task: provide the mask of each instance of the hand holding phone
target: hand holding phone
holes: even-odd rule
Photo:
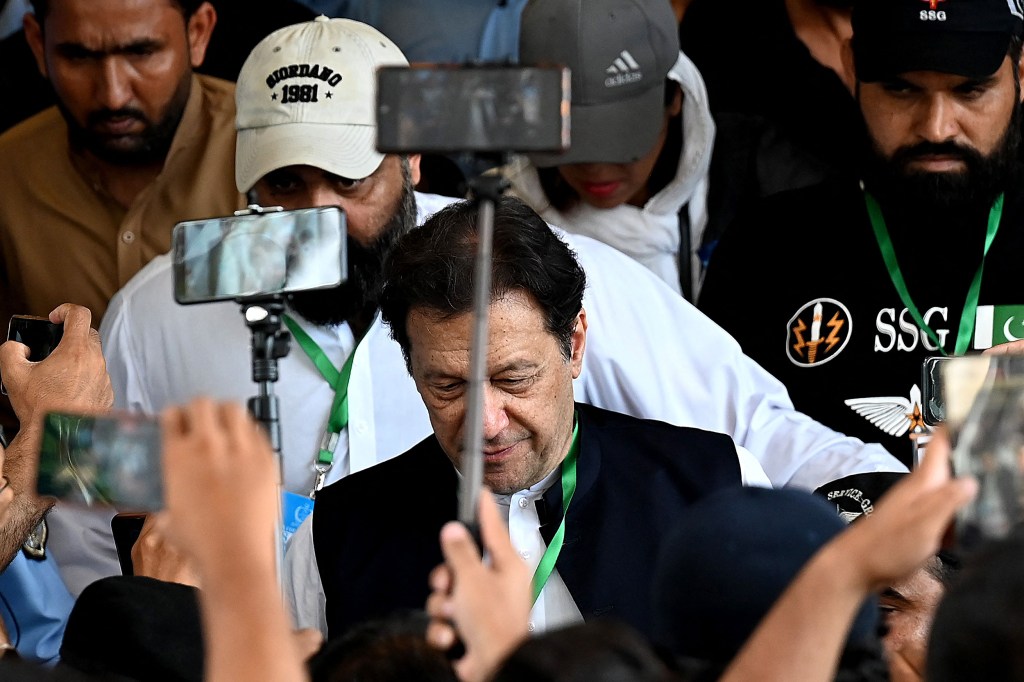
[[[53,323],[47,318],[25,315],[13,315],[9,321],[7,339],[26,345],[29,349],[28,362],[39,362],[49,356],[59,343],[63,334],[63,323]],[[7,395],[6,386],[0,381],[0,393]]]
[[[17,417],[23,424],[41,421],[42,415],[51,411],[100,412],[109,409],[113,402],[113,393],[99,341],[99,335],[91,326],[91,313],[87,308],[65,303],[50,313],[49,322],[63,325],[63,335],[47,358],[33,363],[25,346],[13,343],[4,343],[0,348],[0,371]]]

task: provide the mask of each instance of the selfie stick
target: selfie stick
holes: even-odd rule
[[[462,486],[459,497],[458,518],[480,541],[477,517],[478,502],[483,479],[483,394],[486,372],[489,309],[491,301],[491,279],[493,228],[495,204],[509,184],[502,175],[481,175],[469,181],[471,197],[478,207],[478,228],[479,240],[474,274],[473,331],[471,342],[470,373],[468,388],[468,406],[461,464]]]

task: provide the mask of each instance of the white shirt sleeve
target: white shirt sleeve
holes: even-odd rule
[[[773,488],[772,484],[756,457],[745,448],[741,446],[736,446],[740,468],[742,485],[746,486],[768,488]]]
[[[583,371],[574,386],[578,401],[639,417],[724,433],[753,454],[775,487],[797,487],[811,490],[851,474],[881,471],[905,472],[907,468],[879,444],[869,444],[836,432],[795,409],[783,384],[744,353],[730,335],[638,263],[598,241],[574,235],[563,236],[576,253],[588,276],[583,303],[589,323]]]
[[[282,575],[282,584],[286,602],[292,615],[294,625],[298,629],[315,628],[327,639],[326,600],[317,564],[313,543],[312,525],[313,515],[310,514],[289,540],[286,547]]]

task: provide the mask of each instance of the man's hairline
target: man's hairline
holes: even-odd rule
[[[45,31],[45,23],[48,17],[52,12],[52,6],[55,0],[48,0],[47,5],[47,14],[40,18],[36,14],[31,0],[29,2],[29,13],[34,16],[39,26],[41,31]],[[191,19],[195,12],[186,16],[186,10],[184,5],[176,0],[166,0],[167,3],[177,10],[184,20],[186,27]],[[196,11],[205,2],[209,2],[209,0],[204,0],[196,6]]]

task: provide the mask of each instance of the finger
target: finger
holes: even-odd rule
[[[187,429],[187,418],[183,409],[177,406],[166,407],[161,413],[160,418],[160,425],[166,447],[167,439],[172,438],[179,438],[183,436]]]
[[[243,407],[235,402],[229,401],[217,405],[218,421],[229,438],[232,445],[231,449],[234,456],[240,458],[248,458],[252,457],[257,446],[249,421],[248,415]]]
[[[508,531],[498,509],[497,504],[488,490],[485,486],[481,492],[478,512],[480,524],[482,542],[491,556],[492,566],[499,570],[514,561],[520,562],[522,561],[512,544]]]
[[[64,323],[64,336],[74,338],[88,338],[91,327],[92,312],[88,308],[70,303],[66,303],[59,306],[49,314],[50,321],[55,324]]]
[[[449,621],[453,619],[454,613],[454,605],[447,593],[433,592],[428,597],[425,607],[427,614],[433,618]]]
[[[22,384],[25,373],[30,370],[31,366],[28,359],[31,352],[27,345],[14,341],[7,341],[0,345],[0,375],[8,389]]]
[[[452,582],[451,577],[451,572],[444,563],[434,568],[428,579],[428,583],[431,589],[438,592],[446,593],[450,592]]]
[[[919,473],[917,477],[928,487],[940,485],[951,478],[950,458],[951,454],[951,447],[945,432],[940,430],[932,437],[927,446],[922,460],[915,473]]]
[[[459,572],[470,566],[479,565],[481,561],[481,557],[474,540],[464,525],[458,522],[449,522],[442,527],[440,535],[441,547],[445,562],[451,569],[456,580]]]
[[[194,399],[185,406],[185,413],[187,418],[186,433],[203,436],[207,438],[221,433],[218,412],[213,401],[205,397],[200,397]]]
[[[426,639],[428,643],[435,648],[444,651],[450,648],[456,642],[456,634],[454,629],[449,623],[439,620],[432,620],[428,625],[426,632]]]
[[[311,657],[317,653],[323,644],[323,638],[321,634],[318,630],[310,628],[293,631],[293,642],[300,657],[305,660]]]

